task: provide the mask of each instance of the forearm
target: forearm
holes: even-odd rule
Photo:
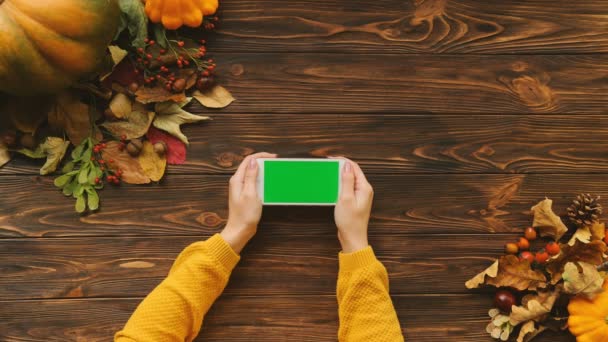
[[[357,252],[346,254],[340,253],[340,270],[338,280],[337,292],[339,308],[340,327],[339,332],[339,341],[355,342],[362,341],[369,341],[378,342],[383,341],[392,342],[403,341],[400,325],[388,289],[388,276],[385,268],[376,258],[372,250],[369,246]]]
[[[203,317],[226,286],[231,272],[240,258],[225,241],[218,234],[206,241],[195,243],[186,248],[178,257],[170,271],[168,277],[142,301],[127,323],[123,330],[116,334],[115,341],[143,341],[147,342],[162,341],[192,341],[198,333],[202,323]]]

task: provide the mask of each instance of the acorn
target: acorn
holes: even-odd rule
[[[174,93],[178,93],[183,92],[186,86],[186,82],[184,79],[180,78],[175,80],[172,85],[171,88]]]
[[[132,82],[128,87],[128,91],[133,94],[135,94],[139,88],[139,84],[136,82]]]
[[[20,139],[20,145],[26,148],[30,149],[34,149],[36,146],[36,142],[34,136],[30,134],[23,134]]]
[[[209,89],[214,85],[215,85],[215,80],[214,76],[200,76],[197,81],[196,86],[199,91],[203,91],[203,92]]]
[[[133,157],[135,157],[139,155],[143,146],[143,144],[140,139],[133,139],[127,144],[126,148],[128,153]]]
[[[156,142],[153,146],[154,151],[159,155],[162,156],[167,152],[167,146],[165,142],[163,141],[158,141],[160,142]]]

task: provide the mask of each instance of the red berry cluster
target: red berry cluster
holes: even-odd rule
[[[216,24],[219,20],[220,19],[216,16],[213,17],[208,20],[209,21],[204,22],[203,27],[208,30],[212,30],[216,28]]]
[[[94,154],[91,158],[91,161],[96,162],[105,177],[105,180],[110,184],[119,185],[123,171],[120,169],[114,166],[115,162],[112,158],[106,160],[101,156],[102,151],[108,146],[104,142],[94,145],[93,150]],[[102,177],[95,177],[95,183],[96,185],[102,184]],[[124,140],[120,142],[124,145]]]
[[[530,247],[530,241],[537,239],[537,231],[532,227],[525,228],[524,237],[520,237],[516,243],[507,243],[505,246],[505,252],[508,254],[516,254],[520,251],[519,256],[520,260],[528,260],[531,264],[535,262],[536,264],[541,265],[545,264],[551,256],[559,254],[561,249],[559,245],[553,241],[549,242],[546,246],[535,254],[529,251]]]

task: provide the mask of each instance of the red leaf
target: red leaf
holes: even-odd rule
[[[157,142],[162,141],[167,145],[167,153],[166,151],[167,162],[174,165],[183,164],[186,160],[186,145],[178,139],[171,135],[164,132],[153,127],[150,127],[146,136],[150,141],[153,144]]]

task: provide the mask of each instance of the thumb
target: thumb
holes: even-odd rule
[[[351,162],[347,160],[344,164],[342,172],[341,191],[340,198],[350,198],[354,197],[355,176],[354,175],[353,168]]]
[[[256,158],[250,158],[249,163],[245,172],[243,192],[251,194],[256,194],[257,190],[256,189],[256,183],[258,171],[258,166]]]

